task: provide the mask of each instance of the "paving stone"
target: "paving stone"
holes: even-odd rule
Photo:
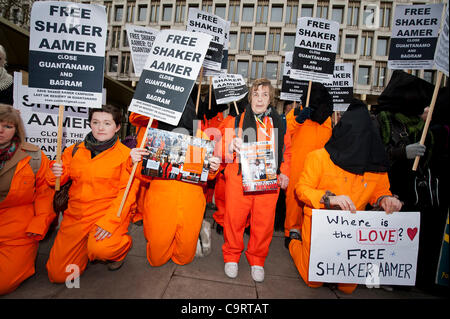
[[[282,237],[278,236],[272,238],[272,240],[267,258],[264,266],[266,275],[273,275],[285,277],[300,278],[299,274],[291,257],[288,249],[285,248],[284,243],[284,234]]]

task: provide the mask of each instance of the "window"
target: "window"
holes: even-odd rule
[[[226,5],[224,4],[220,4],[222,5],[217,4],[215,8],[215,15],[216,15],[222,18],[223,19],[225,19],[226,15]]]
[[[239,22],[240,6],[240,2],[238,1],[234,1],[236,2],[230,2],[229,6],[228,15],[228,21],[232,22],[233,23],[237,23]]]
[[[254,10],[254,6],[252,5],[244,5],[242,15],[242,21],[247,22],[252,22],[253,20]]]
[[[356,50],[357,36],[351,36],[347,35],[345,41],[345,46],[344,53],[347,54],[355,54],[356,52]]]
[[[241,30],[240,37],[239,50],[242,51],[249,51],[250,49],[252,32],[251,28],[242,28]]]
[[[283,12],[283,6],[277,5],[272,5],[271,16],[271,22],[282,22]]]
[[[113,27],[112,30],[112,36],[111,47],[114,48],[119,48],[120,44],[120,38],[121,30],[120,26],[116,27]]]
[[[212,1],[202,1],[202,11],[209,12],[207,13],[212,13]]]
[[[138,21],[145,21],[147,18],[147,5],[139,5],[138,10]]]
[[[359,66],[358,75],[358,84],[363,85],[369,85],[370,83],[370,66]]]
[[[378,7],[374,5],[366,5],[365,7],[364,5],[363,21],[363,25],[367,26],[368,27],[373,27],[375,24],[375,9]]]
[[[339,55],[340,55],[341,49],[341,44],[342,34],[342,30],[339,30],[337,41],[337,50],[336,54]]]
[[[362,35],[361,39],[360,54],[362,56],[371,56],[373,39],[373,32],[363,32]]]
[[[122,21],[123,13],[123,5],[116,5],[115,8],[115,14],[114,21]]]
[[[268,2],[264,1],[260,1],[258,2],[256,18],[256,23],[267,23],[268,19]]]
[[[130,67],[130,53],[128,52],[123,52],[122,54],[121,65],[121,69],[120,73],[124,75],[126,75],[129,73]]]
[[[265,74],[267,79],[272,79],[276,80],[277,79],[278,63],[279,62],[266,62],[266,72]]]
[[[357,26],[358,24],[359,11],[360,3],[358,2],[349,2],[347,13],[347,25],[352,26]]]
[[[378,87],[384,87],[387,67],[385,62],[377,62],[375,67],[373,81],[373,86]]]
[[[270,52],[278,52],[280,49],[280,43],[281,33],[281,29],[270,29],[269,40],[267,51]]]
[[[264,33],[255,33],[253,47],[254,50],[265,50],[266,36],[266,34]]]
[[[177,1],[176,3],[175,18],[175,22],[181,23],[185,21],[185,13],[186,3],[184,2]]]
[[[118,56],[110,56],[109,59],[109,72],[117,72],[118,68]]]
[[[128,47],[129,45],[127,34],[125,29],[123,32],[123,47]]]
[[[319,1],[317,5],[316,17],[318,18],[322,18],[327,19],[328,15],[328,5],[329,5],[328,1]]]
[[[252,62],[251,74],[251,78],[252,80],[256,79],[264,77],[263,76],[262,72],[263,70],[263,62],[264,58],[259,56],[255,56],[257,57],[253,57]]]
[[[340,24],[344,23],[343,22],[343,19],[344,7],[337,6],[333,6],[332,11],[332,15],[331,20],[338,22]]]
[[[313,6],[305,5],[304,4],[301,8],[301,17],[312,17],[313,15]]]
[[[435,80],[434,73],[435,75],[435,71],[425,70],[424,71],[424,75],[423,79],[429,82],[430,83],[434,84]]]
[[[380,27],[389,27],[390,25],[390,18],[392,6],[392,3],[386,2],[381,2],[380,4],[380,8],[379,15],[380,13],[379,20],[380,18],[379,23]]]
[[[158,22],[159,18],[159,10],[160,6],[159,2],[155,2],[154,4],[153,0],[150,7],[150,22]]]
[[[230,42],[229,46],[229,50],[233,50],[237,49],[237,33],[235,32],[230,32],[230,37],[229,42]]]
[[[237,66],[237,73],[242,75],[244,79],[245,78],[248,78],[249,74],[249,62],[247,61],[238,61]]]
[[[287,51],[292,51],[294,50],[295,40],[295,34],[284,33],[283,43],[282,50],[286,52]]]
[[[285,23],[288,24],[297,24],[298,12],[298,4],[296,3],[288,3],[286,9],[286,14]]]
[[[104,4],[107,16],[107,21],[110,21],[111,13],[112,2],[110,1],[106,2],[105,0]]]
[[[388,38],[379,37],[377,40],[377,44],[376,55],[379,56],[387,56],[388,42]]]
[[[228,73],[234,74],[235,72],[235,63],[234,56],[229,56],[228,59]]]
[[[134,14],[135,6],[135,2],[130,2],[128,3],[127,4],[127,15],[126,22],[133,22],[134,20]]]
[[[172,5],[164,5],[163,8],[163,16],[162,20],[165,21],[171,21],[172,17]]]

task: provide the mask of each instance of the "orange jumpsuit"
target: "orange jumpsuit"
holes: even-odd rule
[[[308,281],[308,274],[310,250],[312,209],[324,209],[325,205],[319,202],[327,190],[337,195],[345,195],[349,196],[355,205],[356,209],[360,211],[364,210],[367,204],[374,205],[381,196],[386,195],[391,195],[389,188],[390,186],[387,173],[373,173],[367,172],[362,175],[353,174],[342,169],[334,164],[325,148],[318,150],[311,152],[306,157],[303,171],[299,180],[295,187],[295,191],[299,199],[305,203],[304,210],[304,217],[302,227],[302,241],[296,240],[291,240],[289,247],[290,253],[301,276],[307,285],[311,287],[320,287],[323,283]],[[338,283],[338,289],[347,293],[352,293],[358,284],[348,284]]]
[[[78,265],[81,275],[86,267],[89,260],[119,261],[125,258],[132,244],[132,238],[127,233],[130,220],[130,206],[135,201],[138,184],[133,182],[122,210],[121,217],[116,216],[130,175],[129,170],[130,163],[129,158],[130,149],[118,141],[111,147],[91,159],[91,152],[81,143],[73,159],[72,156],[73,145],[65,150],[62,157],[64,171],[61,177],[61,185],[65,184],[69,178],[73,181],[69,191],[68,209],[64,213],[64,217],[52,248],[47,265],[48,275],[51,282],[58,283],[65,282],[67,276],[66,267],[71,264]],[[111,233],[113,235],[98,242],[94,236],[98,226]],[[54,185],[55,178],[51,171],[47,176],[48,183]]]
[[[289,179],[289,184],[286,191],[286,203],[285,232],[285,236],[289,238],[289,232],[292,228],[300,231],[303,214],[302,208],[303,204],[299,202],[294,192],[295,186],[302,172],[306,155],[311,151],[322,148],[331,137],[332,127],[330,117],[322,125],[309,119],[300,125],[295,119],[294,110],[292,110],[286,115],[287,131],[291,136],[292,144],[292,162]]]
[[[8,172],[13,174],[8,191],[4,199],[0,201],[0,295],[12,292],[26,279],[35,273],[35,260],[38,250],[38,242],[44,238],[49,226],[55,217],[52,205],[54,191],[47,184],[45,178],[49,163],[48,158],[36,146],[23,142],[12,158],[0,171],[0,180],[4,183],[9,183],[4,179]],[[31,157],[24,150],[41,152],[41,166],[35,175],[29,163]],[[38,234],[38,236],[31,238],[27,236],[27,232]]]
[[[223,112],[219,112],[216,116],[208,120],[205,115],[205,125],[204,129],[206,130],[210,129],[215,128],[219,129],[223,122],[224,121]],[[216,178],[216,180],[212,180],[207,183],[206,192],[206,202],[208,203],[212,203],[213,197],[215,195],[215,191],[217,180]],[[210,140],[215,140],[216,136],[209,136]]]
[[[226,208],[224,222],[224,243],[222,247],[224,262],[239,262],[241,253],[244,249],[244,245],[243,236],[248,216],[250,215],[250,237],[246,253],[247,260],[251,266],[257,265],[263,266],[268,253],[270,244],[272,239],[276,206],[279,190],[273,192],[251,193],[247,194],[243,192],[242,176],[238,175],[239,165],[235,157],[233,162],[228,164],[225,169],[226,188],[225,195]],[[291,160],[291,150],[290,135],[285,133],[284,140],[284,145],[285,149],[283,157],[284,161],[280,167],[281,173],[289,177],[290,162]],[[271,133],[273,134],[271,118],[265,116],[264,121],[265,129],[261,124],[257,123],[257,141],[270,140]],[[232,140],[225,135],[222,144],[222,151],[228,150],[229,144]],[[233,120],[228,123],[229,133],[234,132],[235,124]],[[241,116],[239,126],[242,127],[244,117],[245,113]],[[228,153],[226,156],[235,156]]]

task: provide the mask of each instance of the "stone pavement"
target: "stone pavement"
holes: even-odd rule
[[[369,289],[361,284],[352,295],[346,295],[330,287],[308,288],[301,279],[291,259],[288,251],[284,246],[283,232],[275,232],[265,267],[266,276],[264,283],[256,283],[251,279],[250,268],[243,253],[239,265],[239,273],[237,279],[230,279],[224,274],[221,247],[224,239],[212,228],[212,251],[210,255],[200,258],[195,258],[191,264],[180,266],[171,261],[160,267],[150,267],[146,259],[145,240],[142,226],[130,225],[130,233],[133,238],[133,245],[122,268],[116,271],[108,271],[106,265],[101,263],[89,264],[80,281],[80,288],[69,289],[63,284],[53,284],[49,282],[45,266],[55,234],[41,243],[36,264],[36,274],[27,280],[14,292],[0,299],[238,299],[242,300],[257,299],[414,299],[442,299],[447,297],[426,293],[414,287],[409,290],[395,290],[391,292],[380,289]],[[211,222],[212,212],[208,210],[206,217]],[[247,244],[248,236],[244,235]]]

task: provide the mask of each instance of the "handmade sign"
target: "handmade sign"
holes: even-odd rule
[[[248,93],[248,89],[243,78],[241,74],[226,74],[218,76],[212,78],[212,83],[217,104],[226,104],[234,101],[238,101],[245,97]]]
[[[151,51],[152,46],[157,34],[160,31],[149,27],[126,24],[126,31],[131,53],[134,69],[135,73],[139,78],[145,65],[146,60]]]
[[[106,12],[104,6],[68,2],[46,1],[33,2],[30,23],[29,80],[29,100],[34,103],[96,108],[101,107],[104,72],[107,25]]]
[[[336,63],[335,66],[332,81],[323,83],[328,90],[333,100],[333,111],[346,111],[351,102],[353,98],[353,63]]]
[[[413,286],[415,284],[420,225],[420,212],[395,212],[389,215],[384,212],[368,211],[357,211],[354,215],[348,211],[326,210],[313,209],[311,235],[311,251],[309,265],[309,280],[315,282],[351,283],[377,285],[381,284]]]
[[[307,92],[308,82],[306,81],[297,80],[290,78],[291,73],[292,61],[293,52],[285,52],[285,61],[283,71],[282,86],[280,94],[280,99],[282,100],[297,101],[301,101],[301,97]]]
[[[438,36],[443,6],[442,2],[441,4],[416,5],[396,5],[389,54],[388,68],[393,69],[432,69],[434,62],[434,57]]]
[[[449,17],[449,12],[448,1],[447,3],[447,11],[445,17],[444,24],[440,33],[434,59],[435,66],[437,70],[443,72],[448,78],[449,74]]]

